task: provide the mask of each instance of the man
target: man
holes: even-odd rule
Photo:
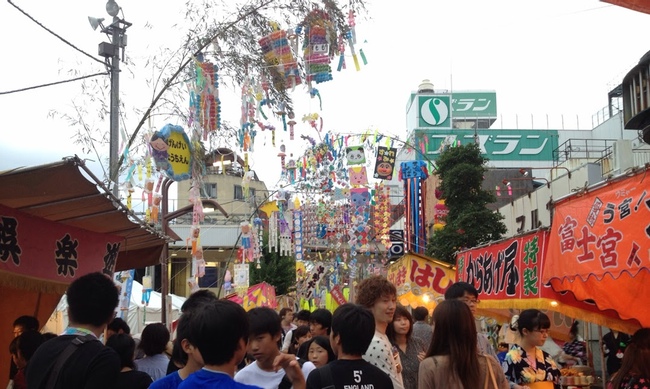
[[[124,320],[120,318],[116,318],[111,321],[107,327],[107,334],[106,339],[110,338],[113,334],[130,334],[130,328]]]
[[[286,337],[287,333],[297,327],[293,322],[294,315],[292,308],[282,308],[279,313],[281,319],[282,335],[282,342]]]
[[[32,316],[24,315],[19,317],[14,321],[13,326],[13,335],[15,339],[24,332],[29,331],[38,331],[40,326],[37,318]],[[12,359],[10,366],[10,379],[12,381],[18,370],[16,365]]]
[[[449,287],[445,293],[445,300],[456,299],[465,302],[469,307],[474,317],[476,316],[476,310],[479,303],[478,296],[478,291],[470,284],[466,282],[456,282]],[[478,332],[477,335],[477,344],[479,353],[492,356],[497,361],[499,360],[492,345],[485,334]]]
[[[211,388],[250,389],[259,389],[259,386],[253,386],[233,381],[233,377],[237,366],[246,353],[249,336],[249,323],[247,314],[242,307],[235,303],[227,300],[217,300],[208,303],[199,309],[188,313],[183,313],[183,317],[189,321],[188,337],[183,340],[184,347],[190,354],[196,353],[195,359],[202,359],[204,367],[189,375],[178,387],[180,389]],[[283,376],[286,371],[287,378],[295,389],[305,389],[305,379],[299,365],[293,356],[280,353],[271,363],[272,369],[279,369]]]
[[[414,337],[421,340],[426,346],[428,350],[432,337],[432,329],[431,325],[427,321],[428,315],[428,310],[426,307],[420,306],[415,308],[413,312],[413,317],[414,321],[412,335]]]
[[[310,314],[309,322],[310,330],[312,337],[319,336],[329,336],[332,318],[332,314],[329,310],[322,308],[317,309]]]
[[[250,310],[247,314],[250,327],[248,347],[248,351],[256,360],[235,374],[235,381],[245,384],[258,386],[267,389],[272,389],[283,388],[285,384],[289,388],[291,385],[285,378],[285,371],[282,369],[276,370],[274,362],[281,354],[278,343],[281,337],[281,329],[280,318],[277,312],[267,307],[258,307]],[[311,362],[305,362],[302,366],[302,370],[304,377],[308,377],[309,373],[316,368]],[[279,385],[284,381],[283,386]]]
[[[299,310],[294,317],[294,323],[296,327],[303,326],[309,326],[310,310]],[[293,336],[293,330],[289,330],[285,336],[282,347],[282,352],[287,353],[292,342]]]
[[[364,360],[362,356],[369,347],[375,332],[375,320],[370,311],[359,305],[347,303],[338,307],[333,314],[330,337],[330,343],[338,359],[310,373],[307,382],[307,389],[320,389],[329,385],[333,385],[334,389],[355,388],[375,388],[390,389],[394,387],[390,378],[384,371]]]
[[[395,286],[382,276],[372,276],[361,281],[357,288],[357,303],[369,309],[373,316],[375,321],[375,331],[372,340],[363,357],[367,361],[384,371],[391,378],[394,389],[404,389],[403,381],[401,373],[401,362],[398,353],[393,353],[391,344],[386,334],[387,326],[392,322],[396,307],[396,290]]]
[[[28,364],[26,372],[28,388],[33,389],[46,388],[52,374],[56,389],[73,388],[114,388],[121,367],[119,357],[113,349],[105,347],[98,339],[108,324],[113,318],[119,295],[116,286],[110,278],[98,271],[80,277],[71,283],[66,293],[68,305],[69,326],[63,334],[44,343],[40,346]],[[62,363],[58,372],[53,368],[60,363]],[[67,354],[67,359],[61,358]]]

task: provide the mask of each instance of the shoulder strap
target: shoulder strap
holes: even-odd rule
[[[321,377],[321,381],[322,389],[335,389],[335,385],[334,385],[332,373],[329,364],[327,364],[317,370],[319,371]]]
[[[85,343],[89,341],[98,340],[94,335],[89,334],[84,336],[78,336],[71,341],[71,342],[58,357],[50,372],[47,377],[47,384],[45,389],[54,389],[62,368],[65,363],[78,348],[80,346]]]
[[[487,389],[488,385],[488,381],[491,380],[494,389],[498,388],[494,372],[492,368],[490,358],[486,355],[482,355],[485,357],[485,361],[487,365],[487,371],[485,383],[484,388]]]

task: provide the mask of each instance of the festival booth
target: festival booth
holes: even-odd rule
[[[387,279],[395,285],[397,290],[397,302],[404,306],[414,308],[421,306],[425,306],[431,313],[438,302],[444,299],[444,294],[446,290],[454,281],[455,275],[455,271],[452,265],[421,255],[413,253],[407,253],[388,267]]]
[[[547,313],[552,320],[551,335],[554,339],[567,340],[571,321],[566,316],[606,326],[626,332],[632,331],[639,326],[638,321],[622,319],[614,310],[600,310],[593,304],[577,300],[571,293],[557,293],[549,284],[543,282],[546,261],[560,261],[547,254],[549,243],[549,232],[545,230],[539,230],[520,235],[486,246],[460,252],[457,256],[457,280],[467,282],[475,286],[479,293],[480,305],[477,310],[479,314],[492,317],[502,322],[509,322],[514,310],[538,309]]]
[[[607,322],[602,324],[629,334],[641,327],[650,327],[650,312],[646,307],[650,289],[650,185],[646,168],[637,173],[616,178],[604,184],[570,196],[557,202],[550,235],[548,259],[544,264],[541,279],[555,290],[573,296],[582,301],[591,301],[601,310],[615,311],[622,320],[614,323]],[[623,322],[626,326],[617,326]]]
[[[36,316],[41,324],[45,324],[70,283],[79,276],[96,271],[102,271],[110,275],[115,270],[141,267],[158,262],[166,238],[142,222],[116,199],[88,169],[77,156],[56,163],[28,168],[19,168],[0,173],[0,231],[2,248],[0,259],[0,310],[5,318],[0,327],[0,349],[7,351],[12,337],[13,320],[22,315]],[[0,352],[0,376],[7,376],[10,356],[8,352]]]

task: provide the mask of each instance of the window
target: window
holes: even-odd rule
[[[214,266],[205,266],[205,275],[199,279],[199,288],[214,288],[218,286],[217,283],[219,279],[219,268]]]
[[[249,192],[248,196],[254,204],[255,201],[256,191],[254,188],[249,188]]]
[[[237,200],[244,200],[243,187],[240,185],[234,185],[234,199]]]
[[[203,187],[206,198],[213,199],[217,199],[217,184],[215,183],[204,183],[204,187]]]

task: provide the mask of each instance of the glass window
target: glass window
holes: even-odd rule
[[[234,185],[234,199],[237,200],[244,200],[243,189],[244,188],[240,185]]]
[[[206,197],[210,199],[217,199],[217,184],[215,183],[204,183],[204,192]]]

